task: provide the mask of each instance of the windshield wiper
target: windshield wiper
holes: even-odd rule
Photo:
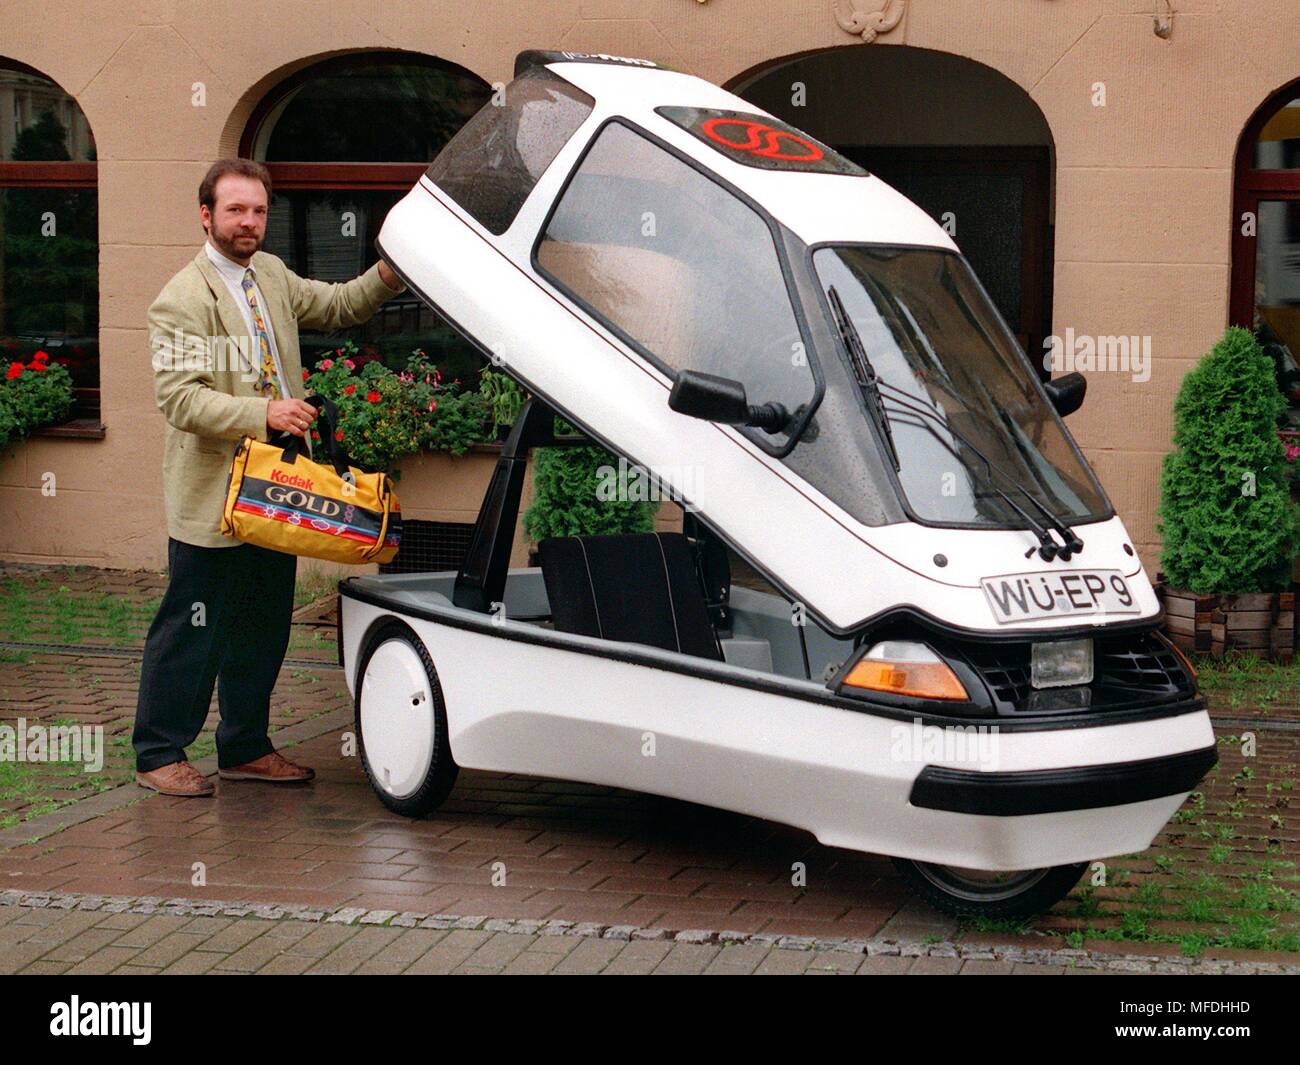
[[[1062,536],[1063,540],[1072,552],[1078,553],[1082,551],[1083,542],[1068,523],[1059,518],[1035,497],[1026,491],[1026,495],[1049,520],[1053,527]],[[1017,428],[1010,416],[1005,410],[998,408],[998,413],[1005,427],[1014,440]],[[1023,454],[1026,450],[1017,443]],[[1042,482],[1041,475],[1038,481]]]
[[[1058,516],[1001,467],[995,465],[966,438],[958,437],[991,468],[1002,474],[1006,481],[1014,487],[1046,518],[1050,527],[1056,530],[1067,550],[1060,556],[1067,561],[1072,553],[1081,553],[1084,543],[1071,526]],[[881,381],[883,386],[926,408],[926,413],[941,423],[957,437],[958,432],[941,419],[932,404],[926,404],[888,382]],[[1017,429],[1009,414],[988,397],[990,402],[996,410],[1003,427],[1014,439]],[[991,428],[996,428],[990,416],[982,410],[966,408]],[[961,401],[962,397],[941,383],[942,387],[956,400]]]
[[[1045,562],[1059,556],[1064,562],[1083,547],[1082,541],[1071,532],[1062,534],[1063,544],[1058,544],[1052,538],[1046,528],[993,483],[992,475],[995,471],[1035,506],[1060,533],[1062,524],[1049,510],[1011,476],[994,463],[966,437],[946,422],[932,409],[902,390],[886,382],[880,382],[892,393],[888,398],[906,411],[928,419],[956,438],[983,462],[987,472],[986,484],[1016,511],[1028,524],[1039,540],[1038,552]],[[931,428],[931,435],[967,468],[965,460],[955,447]],[[1025,557],[1035,553],[1032,547]]]
[[[839,334],[848,352],[855,377],[866,401],[869,413],[888,449],[895,471],[901,471],[901,463],[880,392],[878,378],[868,359],[858,331],[847,314],[836,288],[832,285],[826,291]]]
[[[888,448],[895,470],[901,472],[901,462],[889,423],[882,387],[892,393],[889,398],[907,410],[927,417],[957,438],[983,461],[987,471],[986,484],[1026,522],[1039,538],[1039,556],[1048,561],[1056,557],[1067,560],[1084,546],[1080,538],[1012,476],[995,464],[967,438],[948,425],[934,410],[924,405],[912,406],[914,397],[878,377],[868,359],[859,333],[846,311],[834,285],[828,287],[827,295],[839,333],[848,351],[855,375],[873,420]],[[1061,535],[1063,543],[1057,545],[1045,527],[993,483],[993,471],[1000,473],[1006,482],[1032,503]],[[931,429],[931,434],[965,466],[965,460],[950,443]],[[1026,557],[1034,552],[1031,548]]]

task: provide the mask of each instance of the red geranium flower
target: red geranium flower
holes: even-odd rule
[[[380,393],[374,391],[367,393],[366,401],[370,403],[378,403],[381,399]]]
[[[343,390],[344,394],[351,395],[355,393],[357,385],[351,384],[345,386]]]
[[[15,379],[21,376],[23,372],[23,365],[17,361],[10,364],[6,376],[7,379]]]
[[[344,432],[340,430],[335,432],[334,437],[336,441],[342,441],[344,438]]]
[[[47,368],[45,364],[37,361],[33,361],[27,365],[27,369],[36,372],[41,372],[46,370]]]
[[[302,372],[302,378],[304,382],[308,380],[310,375],[308,371],[304,369]]]
[[[43,350],[39,350],[34,354],[33,359],[38,362],[48,362],[49,358],[48,353]]]

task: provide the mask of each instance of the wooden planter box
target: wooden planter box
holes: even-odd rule
[[[1169,587],[1161,581],[1157,589],[1165,608],[1165,633],[1184,651],[1220,656],[1231,650],[1245,651],[1283,663],[1291,662],[1296,649],[1295,591],[1265,593],[1203,595]]]
[[[398,460],[400,475],[396,485],[404,520],[447,522],[471,526],[476,522],[479,509],[500,456],[501,445],[475,445],[461,457],[439,452],[428,452],[404,456]],[[516,529],[510,565],[517,566],[527,565],[527,544],[521,529]],[[531,500],[532,476],[526,476],[521,513]]]
[[[1212,639],[1211,652],[1217,656],[1229,650],[1245,650],[1286,664],[1292,660],[1295,648],[1294,591],[1265,593],[1222,596],[1220,604],[1213,612],[1211,627]]]
[[[1164,632],[1183,651],[1190,653],[1210,653],[1212,644],[1211,628],[1213,615],[1219,604],[1219,597],[1215,595],[1203,595],[1169,587],[1160,579],[1156,591],[1165,608]]]

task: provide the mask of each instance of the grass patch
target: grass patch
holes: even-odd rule
[[[1213,709],[1239,709],[1245,706],[1254,706],[1265,712],[1281,708],[1294,708],[1300,704],[1300,661],[1285,665],[1269,662],[1257,656],[1239,651],[1229,651],[1220,658],[1205,656],[1197,659],[1198,685]]]
[[[34,577],[8,577],[0,580],[0,640],[24,643],[40,642],[58,644],[105,643],[119,647],[142,641],[161,600],[158,595],[145,600],[135,600],[117,593],[77,590],[51,579],[50,572]]]
[[[337,587],[340,576],[316,570],[311,570],[298,576],[295,586],[294,601],[295,608],[299,608],[337,591]]]
[[[110,789],[122,782],[109,773],[87,773],[81,764],[51,763],[33,763],[0,761],[0,804],[20,806],[19,810],[11,810],[0,816],[0,829],[11,827],[21,822],[68,806],[89,795]]]
[[[216,750],[215,734],[201,734],[186,750],[186,757],[192,762],[215,754]]]

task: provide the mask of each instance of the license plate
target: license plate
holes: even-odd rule
[[[1121,570],[1077,570],[1045,573],[1020,573],[982,578],[981,584],[998,624],[1009,624],[1061,616],[1130,615],[1141,612]]]

